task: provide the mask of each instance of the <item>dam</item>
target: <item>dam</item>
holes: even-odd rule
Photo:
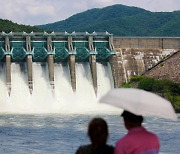
[[[0,38],[0,61],[6,63],[6,83],[9,95],[11,94],[11,63],[18,63],[22,62],[27,64],[27,68],[28,84],[30,93],[34,92],[33,91],[33,84],[32,63],[37,62],[41,63],[46,62],[48,65],[49,77],[49,81],[50,85],[54,88],[54,63],[60,63],[66,62],[69,68],[71,79],[71,84],[73,91],[76,91],[76,72],[75,63],[82,62],[89,62],[91,70],[92,80],[95,93],[97,95],[97,77],[96,62],[104,63],[109,62],[110,64],[114,81],[114,87],[118,87],[117,78],[116,68],[117,62],[117,57],[114,48],[112,35],[108,33],[91,33],[93,34],[85,33],[51,33],[49,34],[45,32],[43,33],[32,33],[28,34],[24,32],[25,33],[11,33],[7,34],[5,33],[1,33]]]
[[[43,113],[57,113],[61,112],[70,113],[91,112],[100,110],[106,113],[110,111],[115,112],[114,108],[98,106],[97,100],[111,88],[117,88],[122,82],[128,82],[132,75],[140,75],[147,71],[163,59],[168,56],[179,51],[180,47],[180,38],[168,38],[128,37],[116,37],[107,32],[101,33],[89,33],[85,32],[81,33],[54,32],[50,33],[46,32],[36,33],[33,32],[29,33],[24,32],[20,33],[8,33],[2,32],[0,35],[0,105],[1,103],[0,113],[4,112]]]
[[[97,99],[110,89],[118,87],[117,58],[113,43],[113,36],[107,32],[101,33],[95,33],[90,34],[86,32],[82,33],[49,33],[45,32],[39,33],[28,33],[24,32],[20,33],[9,33],[1,32],[0,37],[0,113],[56,113],[71,113],[92,112],[97,110],[108,111],[110,107],[97,106]]]

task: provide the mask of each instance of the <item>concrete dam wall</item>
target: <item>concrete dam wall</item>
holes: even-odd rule
[[[27,84],[29,87],[30,94],[33,92],[33,63],[47,63],[48,69],[49,79],[49,83],[53,89],[55,85],[54,82],[54,63],[64,63],[68,66],[71,80],[72,91],[76,91],[76,63],[89,62],[90,70],[91,70],[92,82],[95,94],[97,94],[98,88],[97,72],[96,63],[100,63],[102,64],[109,65],[111,69],[111,75],[113,79],[115,89],[117,87],[124,82],[128,82],[131,76],[140,75],[150,68],[155,65],[164,58],[174,53],[180,49],[180,38],[146,38],[141,37],[137,38],[119,37],[113,37],[113,35],[106,32],[104,33],[94,33],[90,34],[85,32],[85,33],[38,33],[12,33],[14,32],[8,33],[1,32],[0,35],[0,62],[5,64],[5,72],[3,72],[6,79],[6,85],[9,95],[11,94],[11,63],[22,63],[26,64],[27,72]]]
[[[118,83],[120,84],[129,80],[131,76],[144,74],[143,73],[155,65],[163,59],[180,50],[180,38],[176,37],[177,38],[157,38],[139,37],[135,38],[123,37],[114,37],[113,42],[115,49],[117,53],[118,65]]]

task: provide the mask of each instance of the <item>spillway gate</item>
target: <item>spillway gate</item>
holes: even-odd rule
[[[54,63],[66,62],[69,64],[69,68],[71,79],[71,83],[73,91],[76,91],[76,73],[75,62],[89,62],[91,70],[92,77],[92,81],[95,93],[97,94],[97,77],[96,62],[109,62],[111,67],[114,84],[115,89],[118,86],[117,59],[116,53],[114,49],[113,40],[113,35],[107,32],[103,33],[75,33],[76,32],[71,33],[63,32],[65,33],[56,32],[58,33],[53,32],[51,33],[43,32],[33,33],[35,32],[28,33],[24,32],[20,33],[14,33],[12,32],[8,33],[2,32],[0,35],[0,62],[4,62],[6,65],[6,82],[9,96],[11,92],[11,63],[16,62],[23,62],[27,63],[28,81],[29,89],[31,94],[33,91],[33,85],[32,62],[47,62],[48,65],[50,85],[54,88]]]

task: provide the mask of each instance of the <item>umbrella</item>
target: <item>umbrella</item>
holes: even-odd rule
[[[133,113],[137,115],[148,116],[156,116],[168,119],[176,120],[177,118],[173,108],[170,102],[163,98],[153,93],[146,91],[138,89],[132,88],[116,88],[118,89],[113,89],[108,92],[103,96],[101,97],[99,101],[103,103],[109,104],[123,109]]]

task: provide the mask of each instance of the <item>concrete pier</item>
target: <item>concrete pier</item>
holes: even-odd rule
[[[53,55],[48,55],[47,59],[49,72],[49,78],[50,84],[54,90],[54,59]]]
[[[116,55],[112,55],[109,57],[109,61],[111,66],[112,74],[114,82],[114,88],[118,88],[119,85],[118,78],[119,80],[118,76],[119,72],[118,74],[118,64],[117,55],[115,54]],[[115,51],[113,42],[113,38],[111,35],[109,38],[109,48],[111,51]]]
[[[93,38],[92,36],[89,36],[88,39],[89,50],[92,51],[94,51]]]
[[[31,40],[30,36],[26,36],[26,49],[29,53],[31,50]]]
[[[28,77],[28,82],[30,93],[32,93],[33,89],[33,81],[32,68],[32,55],[28,55],[27,58],[27,63]]]
[[[6,80],[7,88],[9,96],[10,96],[11,90],[11,56],[7,54],[6,57],[5,62],[6,60]],[[7,35],[5,38],[5,51],[8,53],[10,53],[10,43],[9,38]]]
[[[113,37],[114,36],[110,36],[109,39],[109,48],[112,52],[114,50]]]
[[[93,87],[96,95],[97,95],[97,89],[98,91],[97,86],[97,74],[96,61],[96,55],[90,55],[90,64],[92,79],[93,83]]]
[[[118,63],[117,56],[116,55],[112,55],[111,57],[110,55],[109,61],[111,66],[112,74],[114,82],[114,88],[118,88],[119,85],[118,78],[119,80],[118,73],[119,75],[118,70]]]
[[[70,35],[68,38],[68,47],[69,51],[73,51],[73,50],[72,37]]]
[[[6,52],[10,52],[10,44],[9,37],[7,35],[5,38],[5,50]]]
[[[73,91],[76,91],[76,77],[75,62],[75,56],[76,55],[70,54],[69,59],[69,66],[71,79],[71,83]],[[69,52],[73,52],[74,48],[73,49],[72,38],[70,35],[68,38],[68,48]]]
[[[54,90],[54,56],[50,54],[49,54],[47,58],[49,73],[49,78],[50,84]],[[47,37],[47,48],[48,52],[52,52],[53,51],[52,46],[52,38],[51,37]]]
[[[6,80],[7,88],[9,96],[10,96],[11,90],[11,56],[10,55],[6,55]]]
[[[70,71],[71,81],[72,88],[75,93],[76,89],[76,77],[75,64],[75,55],[70,55],[69,60],[69,67]]]
[[[27,63],[27,67],[28,77],[28,84],[30,93],[32,93],[33,89],[33,82],[32,67],[32,55],[28,55],[26,59]],[[31,45],[31,40],[30,36],[26,36],[26,49],[28,52],[32,52]]]
[[[97,86],[97,75],[96,60],[96,55],[90,55],[89,60],[91,71],[93,86],[94,90],[96,95],[97,95],[97,89],[98,91]],[[94,52],[95,50],[93,44],[93,38],[94,37],[90,36],[88,38],[88,43],[90,52]]]

